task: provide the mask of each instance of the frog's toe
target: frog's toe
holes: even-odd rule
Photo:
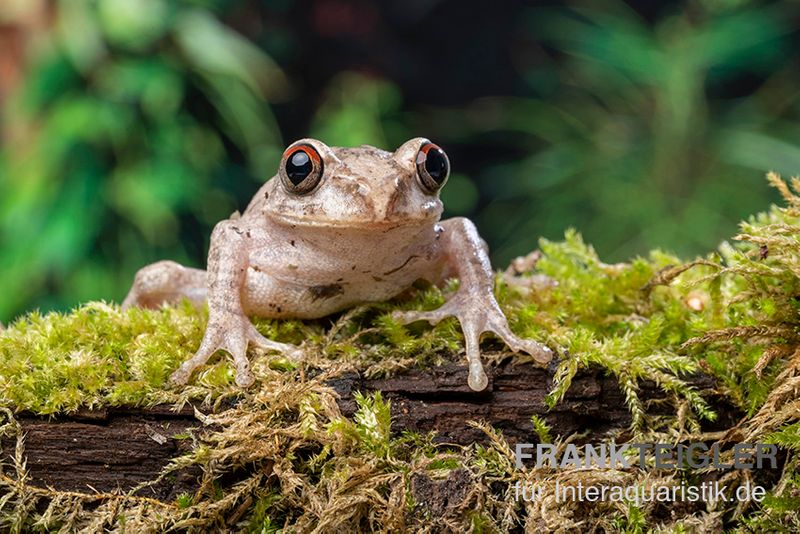
[[[264,336],[251,324],[249,329],[248,336],[249,341],[261,349],[267,351],[275,351],[280,353],[289,360],[296,361],[301,359],[305,354],[303,348],[294,344],[277,342],[269,339]]]
[[[205,364],[208,360],[221,346],[222,337],[219,331],[211,332],[207,329],[206,334],[197,352],[189,359],[183,362],[179,368],[173,372],[170,379],[173,384],[178,385],[183,385],[187,384],[193,372],[199,367]]]
[[[506,340],[506,344],[515,352],[524,352],[532,356],[538,363],[545,365],[551,361],[553,357],[553,353],[551,349],[542,344],[532,340],[519,338],[517,336],[516,340]]]
[[[532,356],[539,363],[545,365],[551,361],[553,356],[553,351],[546,346],[534,340],[521,338],[511,331],[505,319],[495,321],[491,321],[488,330],[492,332],[505,342],[507,346],[515,352],[524,352]]]
[[[191,359],[186,361],[176,370],[171,374],[170,381],[175,385],[180,386],[188,384],[189,379],[196,367],[203,364],[195,365],[193,361],[194,357]]]
[[[453,314],[448,311],[441,308],[428,311],[396,311],[392,313],[392,318],[402,324],[409,324],[418,321],[426,321],[431,324],[434,325],[440,322],[445,318]]]
[[[484,331],[483,327],[474,321],[464,319],[461,324],[465,340],[465,350],[468,363],[468,384],[471,389],[475,391],[483,391],[488,385],[488,378],[481,363],[480,350],[480,335]]]
[[[250,363],[246,355],[242,354],[234,354],[234,363],[236,371],[235,378],[236,383],[239,387],[246,388],[250,387],[256,381],[250,369]]]
[[[286,348],[283,351],[283,355],[288,359],[295,362],[301,360],[305,355],[305,351],[302,347],[288,344],[285,345]]]

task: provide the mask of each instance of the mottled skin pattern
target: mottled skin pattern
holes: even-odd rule
[[[387,300],[408,288],[418,278],[440,284],[452,275],[460,278],[460,289],[438,310],[397,312],[394,317],[403,323],[425,320],[434,324],[451,315],[459,319],[465,336],[470,388],[483,390],[488,382],[480,360],[479,339],[483,332],[495,332],[513,351],[526,351],[543,364],[552,359],[550,349],[534,341],[522,339],[511,332],[493,294],[494,276],[483,240],[467,218],[455,218],[439,222],[443,207],[437,193],[426,191],[417,177],[416,157],[426,139],[414,138],[392,153],[369,146],[354,148],[329,147],[311,138],[292,144],[287,151],[304,143],[315,147],[325,167],[319,185],[305,194],[291,193],[277,174],[260,189],[243,214],[218,223],[212,233],[207,271],[188,268],[167,260],[142,268],[122,306],[154,306],[186,298],[198,304],[208,301],[209,320],[200,349],[171,376],[175,383],[182,384],[219,349],[233,355],[237,385],[248,386],[254,381],[246,354],[248,343],[295,358],[302,355],[300,347],[268,340],[254,329],[247,316],[278,318],[319,318],[363,302]]]

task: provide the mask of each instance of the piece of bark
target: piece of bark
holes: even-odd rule
[[[626,433],[631,422],[631,417],[616,378],[599,369],[581,370],[576,374],[564,398],[551,410],[546,406],[545,398],[552,389],[553,369],[543,369],[529,364],[517,365],[506,363],[490,369],[488,387],[482,392],[474,392],[467,385],[467,367],[455,362],[426,370],[415,370],[387,379],[364,379],[352,374],[330,382],[342,397],[340,406],[345,415],[351,415],[356,409],[352,391],[379,391],[392,402],[393,431],[411,430],[420,432],[437,431],[437,441],[464,444],[487,440],[483,432],[466,424],[472,420],[484,420],[501,430],[510,443],[534,443],[537,439],[531,420],[533,414],[544,418],[550,427],[553,437],[584,433],[583,442],[597,442],[610,435]],[[721,416],[709,430],[729,427],[740,415],[729,405],[723,403],[717,394],[708,397]],[[644,402],[662,398],[663,394],[654,383],[646,382],[640,384],[640,399]],[[698,375],[688,379],[698,390],[707,391],[714,389],[714,379],[707,375]],[[671,410],[671,406],[663,406],[660,411]],[[660,413],[657,408],[649,413]]]
[[[527,364],[513,365],[507,362],[489,370],[490,381],[486,391],[476,393],[467,387],[467,367],[456,362],[429,369],[415,369],[387,379],[366,379],[352,373],[328,382],[340,396],[340,409],[348,416],[355,412],[354,392],[380,391],[392,402],[393,432],[436,430],[438,441],[461,444],[487,441],[483,432],[466,424],[472,420],[484,420],[501,431],[511,444],[537,442],[530,416],[539,415],[549,423],[553,437],[585,432],[582,442],[599,442],[611,435],[624,435],[630,424],[630,415],[616,379],[601,370],[582,370],[574,378],[566,397],[549,411],[544,398],[552,386],[552,369],[543,369]],[[94,491],[127,490],[143,482],[155,479],[170,460],[188,449],[190,441],[177,438],[191,427],[203,426],[194,416],[193,407],[188,406],[177,412],[163,406],[154,408],[112,408],[51,418],[20,414],[17,418],[25,434],[25,453],[31,484],[61,490]],[[196,488],[197,470],[178,473],[143,491],[140,495],[167,500]],[[739,415],[730,406],[715,405],[720,417],[713,427],[723,428]],[[640,397],[645,402],[662,396],[655,384],[641,384]],[[690,380],[699,390],[713,388],[713,378],[701,375]],[[14,449],[13,438],[3,440],[4,461],[7,465]]]
[[[23,415],[17,417],[24,434],[24,449],[30,481],[36,486],[64,490],[109,492],[117,489],[128,490],[142,483],[155,479],[170,460],[189,450],[190,442],[181,438],[188,428],[202,426],[195,418],[191,406],[176,413],[164,406],[151,409],[124,408],[93,411],[83,410],[71,415],[52,418]],[[199,469],[183,471],[143,491],[140,495],[157,498],[167,501],[173,500],[178,494],[196,489]],[[10,465],[16,439],[6,438],[2,442],[5,464]]]

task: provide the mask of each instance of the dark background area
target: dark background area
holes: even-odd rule
[[[421,0],[393,2],[326,0],[258,2],[252,1],[76,0],[70,3],[12,0],[0,6],[0,316],[4,322],[32,308],[63,310],[89,299],[121,300],[137,268],[162,258],[202,267],[213,223],[244,207],[258,185],[273,175],[285,144],[309,135],[332,145],[370,144],[392,150],[413,136],[428,136],[447,150],[455,171],[443,194],[448,214],[472,217],[489,243],[496,268],[536,247],[539,236],[558,240],[568,226],[578,229],[607,261],[621,261],[658,247],[687,257],[707,253],[736,233],[736,222],[768,207],[776,198],[762,177],[768,169],[795,176],[800,171],[800,4],[788,1],[704,0],[661,2],[478,2]]]

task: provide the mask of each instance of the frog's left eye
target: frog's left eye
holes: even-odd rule
[[[420,183],[425,190],[432,194],[436,192],[443,187],[449,175],[450,167],[449,160],[446,154],[440,147],[433,143],[427,142],[421,146],[416,158],[417,175]]]
[[[280,170],[280,175],[285,188],[291,193],[300,194],[308,193],[317,186],[323,174],[323,165],[322,160],[317,150],[309,144],[301,144],[289,148],[283,155]]]

